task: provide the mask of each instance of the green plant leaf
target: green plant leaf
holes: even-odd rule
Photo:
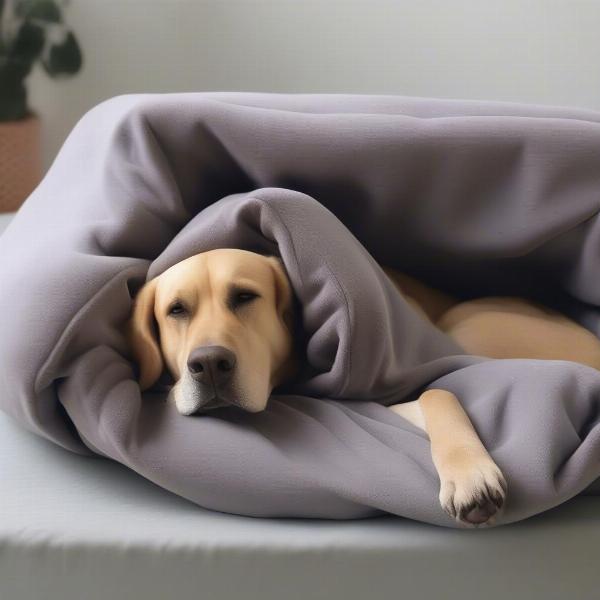
[[[53,0],[19,0],[16,5],[15,11],[17,16],[23,19],[27,19],[44,21],[50,23],[62,23],[62,15],[61,10],[57,3]]]
[[[5,0],[0,0],[0,55],[5,53],[5,49],[4,34],[5,25],[3,22],[4,8]]]
[[[0,62],[0,121],[7,121],[20,119],[27,115],[26,90],[24,83],[24,78],[28,72],[27,68],[17,61],[11,62]]]
[[[72,32],[69,32],[66,37],[63,43],[51,46],[47,57],[42,60],[43,65],[47,73],[53,77],[63,74],[75,74],[80,70],[83,61],[81,51],[76,39]]]
[[[45,35],[43,29],[39,26],[28,22],[24,22],[19,29],[15,38],[9,49],[8,54],[8,59],[17,59],[32,63],[40,54],[44,46],[45,40]]]
[[[31,67],[31,63],[20,59],[11,59],[0,57],[0,94],[5,86],[9,88],[21,83],[26,78],[30,71]]]

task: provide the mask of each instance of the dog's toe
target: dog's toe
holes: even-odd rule
[[[460,512],[459,519],[463,522],[476,526],[490,523],[493,517],[494,517],[501,507],[497,506],[494,502],[489,499],[484,499],[482,498],[464,507]]]
[[[506,483],[502,473],[490,458],[481,463],[471,465],[466,469],[458,470],[441,479],[440,500],[442,507],[450,516],[466,526],[475,527],[492,524],[497,515],[503,507],[506,495]]]

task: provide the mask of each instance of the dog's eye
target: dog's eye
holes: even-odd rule
[[[249,290],[237,290],[232,293],[229,301],[229,305],[234,309],[249,303],[259,297],[259,295]]]
[[[248,302],[258,297],[258,295],[252,292],[241,292],[236,295],[236,302],[240,303],[240,304]]]
[[[178,302],[174,302],[169,308],[168,311],[168,315],[173,316],[181,316],[185,314],[186,312],[185,308],[181,302],[177,301]]]

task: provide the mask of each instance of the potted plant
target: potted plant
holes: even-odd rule
[[[41,175],[40,154],[39,119],[29,110],[25,80],[38,60],[48,75],[53,78],[76,73],[80,70],[82,63],[81,51],[74,35],[66,26],[63,19],[64,1],[56,0],[0,0],[0,212],[15,210],[36,186]]]

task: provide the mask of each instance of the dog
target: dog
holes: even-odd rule
[[[272,389],[292,378],[296,370],[293,333],[293,293],[281,261],[277,258],[239,249],[218,249],[193,256],[178,263],[144,285],[135,298],[132,314],[126,328],[133,357],[139,368],[139,383],[142,390],[152,387],[166,368],[176,382],[169,394],[181,414],[186,415],[230,405],[252,412],[264,411]],[[494,358],[523,358],[569,360],[600,369],[600,340],[586,329],[559,313],[524,299],[513,297],[490,297],[461,301],[394,270],[383,269],[399,291],[422,316],[451,337],[469,354]],[[430,440],[432,458],[440,480],[439,500],[443,509],[461,524],[474,527],[492,524],[505,503],[507,488],[504,476],[487,451],[456,396],[443,389],[429,389],[413,401],[391,406],[392,410],[426,433]]]

